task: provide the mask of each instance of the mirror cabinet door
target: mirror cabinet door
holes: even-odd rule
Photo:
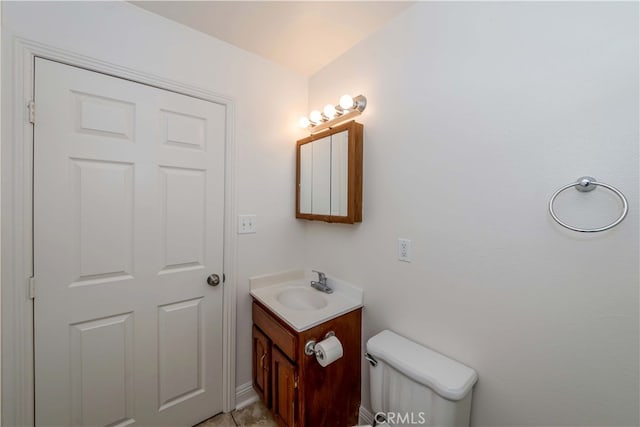
[[[362,165],[362,125],[355,122],[350,122],[318,135],[314,135],[299,141],[297,147],[297,209],[296,216],[300,218],[333,222],[353,223],[361,221]]]
[[[348,188],[348,131],[344,131],[331,136],[331,154],[330,161],[331,165],[330,172],[330,195],[331,199],[330,208],[331,206],[330,214],[333,216],[347,216]]]
[[[312,214],[312,149],[313,145],[310,143],[298,146],[298,212],[304,214]]]
[[[330,215],[331,211],[331,136],[330,136],[311,142],[312,148],[312,196],[311,213],[317,215]]]

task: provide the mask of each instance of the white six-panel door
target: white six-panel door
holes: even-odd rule
[[[34,225],[36,425],[45,426],[123,426],[128,424],[151,426],[188,426],[196,423],[222,410],[222,286],[209,286],[205,280],[211,273],[222,276],[223,248],[225,106],[42,59],[35,59],[35,98],[37,115],[34,140]]]

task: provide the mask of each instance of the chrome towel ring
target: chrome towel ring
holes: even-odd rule
[[[577,232],[590,233],[599,232],[611,229],[624,220],[628,212],[628,203],[626,197],[619,190],[612,186],[601,182],[597,182],[595,178],[586,176],[580,178],[574,183],[569,184],[562,187],[555,192],[551,198],[549,204],[549,211],[554,220],[562,226],[566,228]],[[603,227],[588,229],[574,227],[563,222],[558,218],[553,209],[553,204],[557,196],[566,189],[573,187],[577,190],[583,192],[589,192],[595,189],[598,186],[606,188],[614,193],[619,197],[623,204],[623,209],[621,215],[613,222]]]

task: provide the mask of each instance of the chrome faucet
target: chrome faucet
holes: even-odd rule
[[[325,273],[319,271],[313,270],[312,269],[313,272],[318,274],[319,278],[318,281],[311,281],[311,287],[320,291],[323,292],[330,294],[333,292],[333,289],[328,286],[327,283],[327,279]]]

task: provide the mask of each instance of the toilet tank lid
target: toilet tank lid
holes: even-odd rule
[[[377,358],[382,360],[411,379],[430,388],[443,397],[452,400],[460,400],[466,396],[478,379],[477,374],[475,370],[435,351],[407,339],[388,330],[384,330],[367,341],[367,352]]]

